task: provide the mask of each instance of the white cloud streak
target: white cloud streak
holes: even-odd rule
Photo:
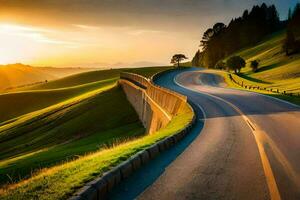
[[[0,24],[0,33],[8,35],[12,35],[29,38],[37,42],[50,44],[59,45],[74,46],[78,45],[74,42],[66,40],[63,40],[48,36],[48,34],[57,34],[60,32],[53,30],[27,26],[18,25],[14,24]]]

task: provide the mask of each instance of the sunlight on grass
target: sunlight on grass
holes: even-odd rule
[[[108,79],[86,84],[66,88],[62,88],[47,90],[34,90],[23,92],[17,92],[5,94],[0,95],[0,112],[6,115],[0,115],[0,123],[13,118],[18,117],[24,114],[42,109],[51,106],[55,104],[60,103],[86,93],[92,91],[96,90],[102,87],[113,85],[118,80],[114,78],[115,79]]]
[[[300,94],[300,55],[286,56],[283,50],[282,45],[285,38],[285,31],[281,31],[268,37],[257,45],[252,47],[243,49],[235,53],[234,55],[239,55],[245,59],[247,63],[245,68],[243,68],[240,75],[232,74],[233,78],[239,82],[242,82],[247,85],[254,86],[258,86],[262,88],[272,89],[277,91],[277,89],[281,92],[285,91],[287,93],[293,93],[295,96],[291,96],[269,91],[254,89],[249,90],[252,91],[272,96],[289,101],[293,103],[300,104],[300,97],[297,96]],[[244,90],[248,90],[230,81],[229,77],[227,72],[219,72],[225,79],[229,87],[231,87]],[[254,60],[259,60],[259,67],[257,72],[253,73],[249,63]]]
[[[86,181],[108,169],[139,150],[170,134],[183,127],[186,123],[185,112],[174,118],[176,126],[169,125],[168,128],[154,136],[144,136],[145,130],[122,90],[116,84],[121,71],[131,71],[149,77],[158,72],[168,69],[168,67],[151,67],[136,69],[122,69],[95,71],[78,74],[46,83],[23,88],[18,91],[0,95],[0,103],[2,111],[5,111],[8,115],[1,115],[0,120],[0,172],[1,198],[14,199],[48,198],[55,199],[69,195],[70,191],[74,191]],[[61,185],[57,185],[58,180],[62,181],[67,190],[61,191]],[[3,190],[7,188],[15,187],[20,188],[15,190]],[[28,196],[22,197],[24,190],[28,191]],[[80,173],[71,178],[73,172]],[[183,121],[175,121],[181,116]],[[45,181],[49,182],[49,186],[44,185]],[[88,162],[92,166],[87,166],[84,162]],[[89,168],[86,172],[83,167]],[[117,145],[121,143],[122,148]]]
[[[187,125],[192,120],[193,114],[192,110],[187,106],[183,111],[173,118],[167,127],[153,134],[137,139],[123,143],[112,148],[100,150],[100,151],[83,156],[76,160],[51,168],[45,169],[35,176],[29,179],[13,185],[10,185],[7,190],[1,190],[2,199],[57,199],[66,198],[72,194],[76,189],[84,185],[86,182],[91,180],[139,151],[162,139],[179,131]]]
[[[262,87],[266,87],[267,88],[271,86],[269,85],[258,83],[254,83],[246,79],[244,79],[234,74],[226,72],[222,71],[215,71],[216,74],[218,74],[223,77],[227,85],[227,87],[236,89],[248,91],[255,92],[267,95],[278,98],[284,100],[288,101],[295,104],[300,105],[300,97],[296,96],[290,96],[282,94],[278,94],[278,93],[265,90],[253,89],[247,89],[243,87],[242,87],[238,84],[237,84],[230,80],[229,75],[230,74],[234,77],[234,79],[240,82],[241,84],[242,80],[244,84],[249,85],[253,85]],[[295,87],[294,83],[293,86]],[[298,87],[297,90],[299,89]]]

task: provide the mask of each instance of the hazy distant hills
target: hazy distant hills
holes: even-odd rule
[[[143,61],[139,62],[131,63],[116,63],[112,64],[100,63],[90,63],[73,67],[35,67],[18,63],[16,64],[0,65],[0,93],[7,92],[13,89],[22,88],[22,87],[47,81],[60,78],[71,75],[79,73],[88,71],[92,71],[107,68],[115,68],[134,67],[157,66],[163,66],[163,64]],[[89,67],[83,67],[87,65]]]
[[[164,63],[147,61],[140,61],[136,62],[118,62],[114,63],[98,62],[85,63],[74,65],[72,66],[77,67],[84,67],[88,66],[90,68],[124,68],[141,67],[164,66],[168,65],[168,63]]]
[[[7,65],[0,65],[0,92],[4,92],[12,88],[25,86],[26,85],[35,84],[33,83],[43,82],[55,79],[74,74],[82,72],[96,70],[95,68],[65,68],[43,67],[33,67],[28,65],[18,64],[11,64]]]

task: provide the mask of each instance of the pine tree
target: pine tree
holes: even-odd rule
[[[265,3],[260,6],[256,5],[250,11],[246,10],[243,13],[241,17],[235,18],[231,20],[227,26],[222,23],[217,23],[212,27],[205,31],[199,45],[203,48],[202,49],[200,63],[198,63],[202,66],[210,68],[214,68],[217,62],[223,59],[227,56],[242,48],[253,45],[262,40],[266,36],[280,29],[281,25],[276,7],[274,5],[268,6]],[[195,56],[199,56],[196,52]],[[199,60],[195,58],[194,61]]]
[[[200,65],[200,55],[201,53],[199,49],[195,54],[195,55],[192,60],[192,65],[196,67],[199,67]]]
[[[284,44],[284,49],[286,53],[287,57],[288,56],[294,52],[294,45],[296,41],[295,37],[293,33],[290,29],[288,29],[286,34],[286,38]]]
[[[290,8],[289,7],[288,14],[288,20],[289,22],[292,18],[292,12]]]

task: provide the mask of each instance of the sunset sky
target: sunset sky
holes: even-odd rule
[[[82,66],[91,67],[111,66],[168,64],[172,54],[179,52],[185,54],[191,58],[197,49],[202,33],[216,22],[228,23],[233,16],[239,16],[245,8],[250,8],[255,4],[259,4],[263,2],[275,4],[280,14],[281,19],[285,19],[289,8],[296,4],[297,0],[189,0],[67,0],[0,0],[0,64],[21,62],[26,64],[63,67]]]

